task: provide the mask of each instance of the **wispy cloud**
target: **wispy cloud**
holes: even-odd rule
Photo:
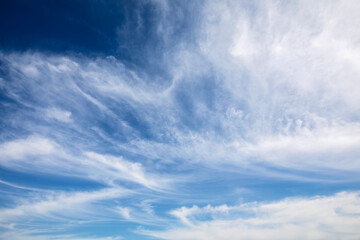
[[[40,235],[30,232],[21,232],[21,234],[18,230],[17,232],[11,232],[1,233],[0,236],[4,239],[24,240],[22,239],[31,240],[48,240],[46,239],[57,240],[65,239],[74,240],[119,240],[124,239],[124,238],[120,236],[116,237],[84,237],[78,236],[74,234],[64,235],[59,234],[57,235],[44,235],[46,234]]]
[[[54,119],[58,121],[68,123],[72,121],[71,118],[71,112],[61,110],[56,108],[51,108],[53,109],[48,109],[45,111],[46,117],[51,118],[49,119]]]
[[[170,212],[188,226],[184,227],[176,227],[168,230],[160,231],[148,231],[144,230],[139,232],[163,239],[180,239],[184,240],[201,239],[209,239],[213,240],[220,239],[287,239],[331,239],[335,238],[352,239],[357,239],[360,234],[358,227],[360,220],[358,213],[360,201],[359,194],[355,192],[344,192],[331,196],[318,196],[311,198],[301,198],[287,199],[276,202],[268,203],[249,203],[236,206],[227,206],[225,205],[216,207],[208,206],[201,208],[195,206],[191,208],[184,207]]]
[[[90,218],[105,216],[104,213],[99,212],[98,209],[92,210],[94,206],[93,204],[102,200],[121,198],[131,193],[125,189],[117,188],[109,188],[97,191],[87,192],[75,192],[71,193],[67,192],[53,192],[52,194],[38,195],[38,197],[23,203],[14,208],[4,209],[1,210],[1,221],[4,222],[14,221],[19,223],[19,219],[30,219],[34,220],[39,219],[48,219],[49,222],[53,217],[56,221],[62,218],[65,222],[71,219],[80,221],[81,220],[90,220]]]
[[[30,171],[80,177],[88,178],[105,184],[114,185],[116,180],[123,180],[136,183],[151,189],[159,190],[168,188],[172,180],[157,174],[150,174],[146,172],[141,163],[128,161],[119,156],[104,155],[92,152],[85,152],[79,155],[72,155],[68,153],[58,144],[51,140],[37,136],[31,136],[25,139],[20,139],[4,143],[0,145],[1,159],[1,165],[17,170],[24,171]],[[36,168],[32,165],[36,162]]]

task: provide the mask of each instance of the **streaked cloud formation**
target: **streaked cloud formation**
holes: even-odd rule
[[[313,2],[309,1],[210,1],[200,2],[162,1],[121,1],[115,4],[89,1],[87,6],[77,1],[64,5],[37,0],[29,7],[41,19],[58,29],[43,31],[35,26],[31,34],[23,27],[28,23],[15,21],[0,26],[4,36],[0,45],[0,101],[1,105],[0,158],[0,239],[165,239],[356,239],[360,237],[359,227],[360,115],[360,67],[360,4],[356,1]],[[21,0],[3,7],[9,12],[26,5]],[[21,34],[8,29],[23,29]],[[22,13],[22,19],[26,20],[29,13]],[[74,28],[60,28],[60,24]]]
[[[358,227],[360,219],[358,218],[360,201],[358,193],[349,193],[343,192],[333,196],[325,197],[316,197],[308,199],[288,199],[273,203],[249,203],[230,207],[226,205],[222,205],[217,207],[208,206],[201,208],[196,206],[174,210],[172,214],[180,219],[184,224],[189,226],[169,230],[162,232],[143,231],[147,234],[163,239],[180,239],[184,240],[203,239],[220,239],[224,238],[229,239],[334,239],[338,238],[357,239],[360,233]],[[201,220],[201,218],[210,218],[211,220]]]

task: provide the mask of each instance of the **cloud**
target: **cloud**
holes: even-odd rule
[[[173,159],[183,159],[187,163],[200,163],[209,166],[214,166],[226,164],[256,168],[261,163],[293,169],[309,170],[313,171],[327,169],[348,171],[359,168],[359,141],[358,110],[359,74],[356,60],[360,54],[358,43],[360,34],[358,30],[359,18],[356,13],[360,6],[357,2],[335,1],[330,3],[294,2],[289,3],[275,2],[260,4],[256,2],[237,2],[231,1],[215,2],[207,1],[201,11],[201,28],[196,36],[197,46],[183,43],[186,47],[174,49],[175,60],[170,69],[174,77],[171,94],[175,95],[180,92],[185,100],[173,105],[175,111],[159,110],[169,113],[172,118],[179,118],[185,128],[198,120],[197,116],[201,116],[195,128],[184,130],[176,125],[167,130],[176,138],[171,142],[153,142],[141,139],[127,144],[125,149],[153,158],[167,159],[170,163]],[[204,77],[206,86],[213,84],[209,78],[214,80],[217,94],[210,108],[200,101],[201,90],[196,88]],[[183,109],[185,117],[175,114]],[[214,76],[209,77],[209,72],[215,72]],[[206,95],[211,96],[212,92],[208,90]],[[180,86],[186,86],[186,90],[182,90]],[[185,116],[191,116],[190,120]]]
[[[158,187],[165,184],[155,183],[152,176],[143,181],[142,168],[166,169],[169,164],[180,164],[180,169],[191,168],[189,164],[200,164],[217,169],[232,165],[238,169],[252,169],[255,175],[259,165],[306,171],[338,170],[349,171],[359,168],[359,140],[357,83],[359,74],[356,60],[359,50],[356,44],[359,33],[349,19],[357,19],[354,9],[359,5],[341,1],[328,3],[286,3],[274,2],[265,4],[228,2],[205,2],[199,13],[201,23],[188,32],[196,41],[190,43],[179,37],[177,44],[167,49],[165,70],[168,78],[153,77],[143,69],[132,67],[111,56],[91,59],[84,56],[61,56],[36,52],[1,54],[11,80],[4,86],[7,96],[31,110],[14,113],[15,118],[7,124],[30,130],[39,135],[48,136],[49,141],[59,142],[70,151],[81,148],[79,156],[88,152],[103,152],[106,160],[95,157],[81,157],[94,166],[104,164],[103,169],[110,177],[99,174],[109,183],[117,179],[113,172],[122,172],[123,166],[111,167],[107,164],[113,158],[107,152],[120,152],[117,157],[129,154],[144,159],[141,169],[131,169],[131,175],[134,181],[149,187]],[[38,124],[43,116],[34,116],[33,111],[38,112],[44,109],[46,118],[69,124],[66,129],[50,122]],[[161,6],[159,20],[164,26],[163,31],[171,32],[171,26],[165,22],[170,12]],[[26,111],[28,117],[25,124],[21,120]],[[123,179],[129,179],[125,173]]]
[[[15,140],[3,143],[0,146],[1,160],[0,164],[9,168],[19,171],[25,171],[47,173],[68,176],[83,177],[113,186],[119,184],[119,180],[124,181],[133,182],[153,190],[163,190],[168,188],[173,181],[169,178],[155,174],[148,173],[144,168],[141,163],[128,161],[119,156],[105,155],[93,152],[85,152],[75,155],[68,152],[56,142],[40,136],[29,136],[28,138]],[[34,167],[34,162],[37,165]]]
[[[109,220],[114,221],[119,221],[120,219],[114,212],[111,202],[128,197],[132,194],[132,191],[119,187],[114,188],[105,188],[93,191],[37,191],[33,193],[25,198],[15,198],[12,203],[13,207],[0,208],[0,221],[3,229],[0,238],[7,239],[71,239],[88,240],[123,239],[120,237],[93,237],[89,234],[81,235],[71,234],[65,235],[64,230],[71,226],[77,226],[91,222],[96,222]]]
[[[131,218],[130,211],[132,211],[128,208],[121,207],[117,207],[117,209],[120,215],[122,215],[125,219],[129,219]]]
[[[120,157],[116,157],[108,155],[103,155],[92,152],[85,152],[86,159],[83,167],[89,169],[85,172],[91,172],[93,177],[99,176],[100,179],[107,178],[111,180],[122,179],[138,183],[148,188],[156,190],[164,189],[168,188],[171,181],[171,179],[166,179],[165,177],[161,177],[157,175],[151,175],[150,173],[146,173],[141,164],[127,161]]]
[[[75,220],[89,220],[95,217],[105,217],[107,214],[100,212],[94,208],[96,202],[112,199],[122,198],[130,193],[128,190],[118,187],[116,188],[106,188],[98,191],[86,192],[87,191],[79,192],[60,192],[46,193],[46,195],[39,195],[31,200],[28,200],[13,208],[4,209],[0,209],[1,215],[0,221],[5,222],[11,222],[15,221],[17,223],[22,219],[33,219],[31,220],[41,219],[54,220],[59,221],[62,217],[64,221]]]
[[[123,147],[126,149],[153,158],[176,159],[178,158],[189,159],[187,163],[198,164],[202,164],[213,167],[231,165],[241,168],[254,169],[259,167],[258,165],[263,163],[279,167],[284,167],[289,169],[319,171],[326,169],[339,171],[356,171],[359,167],[360,128],[358,123],[346,123],[336,122],[328,123],[327,119],[312,116],[305,119],[286,119],[287,123],[274,133],[255,134],[248,139],[244,138],[241,134],[234,132],[222,139],[215,135],[208,134],[206,137],[200,134],[179,136],[177,144],[154,143],[145,141],[135,141]]]
[[[53,109],[47,109],[45,112],[47,118],[54,119],[58,121],[68,123],[72,122],[71,116],[71,112],[61,110],[56,108],[51,108]]]
[[[0,153],[2,161],[10,161],[11,158],[16,160],[36,155],[42,156],[43,155],[50,155],[55,153],[59,150],[57,144],[51,140],[38,136],[34,135],[24,139],[19,139],[7,142],[2,143],[0,146]]]
[[[92,140],[78,142],[85,145],[92,141],[99,149],[104,142],[111,143],[111,147],[129,150],[153,159],[160,157],[163,162],[171,162],[178,158],[199,160],[204,163],[227,162],[242,164],[255,155],[267,162],[278,164],[284,156],[323,152],[336,149],[352,152],[358,145],[357,101],[358,96],[357,39],[360,35],[355,26],[358,22],[356,13],[359,6],[355,2],[339,1],[328,3],[293,2],[288,4],[277,2],[264,4],[227,2],[205,2],[200,12],[200,25],[193,25],[199,33],[192,35],[197,41],[188,44],[183,38],[177,45],[168,49],[166,71],[170,74],[168,79],[154,79],[144,70],[129,67],[124,63],[112,57],[90,59],[83,56],[60,56],[36,52],[0,54],[11,79],[5,86],[7,96],[28,107],[37,109],[43,104],[48,118],[72,124],[80,138]],[[34,132],[46,130],[33,123],[38,119],[32,116],[25,128],[33,127]],[[70,134],[66,133],[62,140],[70,142]],[[316,118],[322,119],[326,124],[314,123]],[[11,124],[20,125],[21,121],[14,119]],[[97,137],[87,127],[97,132]],[[169,13],[161,7],[164,15]],[[56,126],[48,126],[48,131]],[[314,165],[319,166],[318,161],[314,161]],[[169,5],[163,1],[161,6]],[[74,118],[80,121],[71,122]],[[164,16],[159,16],[165,22]]]
[[[255,156],[270,162],[270,163],[293,168],[309,169],[309,167],[349,170],[354,170],[359,168],[358,152],[360,141],[359,125],[356,123],[352,124],[347,124],[343,126],[327,126],[311,129],[304,127],[291,134],[281,134],[267,137],[267,136],[260,137],[258,141],[252,144],[247,144],[244,146],[238,145],[240,150],[251,156]]]
[[[358,94],[358,60],[360,50],[357,43],[360,33],[357,29],[360,21],[356,13],[360,7],[356,1],[337,1],[326,3],[319,2],[315,4],[309,1],[285,3],[277,2],[271,2],[265,4],[227,1],[222,3],[208,2],[203,12],[205,20],[201,38],[199,39],[203,52],[221,72],[227,71],[225,84],[235,97],[245,97],[252,100],[248,102],[260,111],[266,111],[270,107],[274,110],[265,114],[274,114],[278,111],[290,110],[299,111],[304,107],[327,114],[321,110],[328,109],[331,113],[352,114],[347,111],[358,109]],[[341,108],[337,111],[330,110],[329,107],[335,104]],[[249,8],[255,9],[250,12]]]
[[[10,232],[0,233],[0,237],[4,239],[25,240],[49,240],[47,239],[56,240],[68,239],[71,240],[120,240],[124,238],[120,236],[116,237],[95,237],[87,236],[89,237],[84,237],[74,234],[70,234],[66,235],[62,234],[54,235],[48,235],[44,234],[40,235],[32,232],[31,231],[27,232],[27,231],[22,232],[16,231],[18,232],[13,231],[15,232]]]
[[[310,198],[294,198],[268,203],[247,203],[236,206],[224,206],[215,207],[207,206],[202,208],[195,206],[191,208],[184,207],[170,212],[188,226],[186,227],[173,227],[170,229],[162,231],[140,231],[143,233],[157,238],[171,240],[181,239],[184,240],[195,240],[238,239],[335,239],[339,238],[344,239],[355,239],[359,238],[360,234],[358,227],[360,220],[359,213],[360,197],[358,192],[344,192],[331,196],[318,196]]]

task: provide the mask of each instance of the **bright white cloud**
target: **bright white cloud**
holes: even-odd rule
[[[107,178],[111,181],[122,179],[138,183],[144,186],[154,190],[159,189],[163,189],[168,187],[171,180],[160,176],[147,173],[143,167],[140,163],[132,162],[125,160],[121,157],[117,157],[109,155],[103,155],[92,152],[85,152],[86,159],[84,162],[84,168],[88,168],[88,173],[93,177],[97,178],[97,176],[101,179],[105,179]]]
[[[247,97],[253,105],[263,111],[261,104],[269,107],[273,104],[285,105],[274,108],[282,108],[286,106],[301,110],[301,106],[309,101],[318,112],[323,107],[336,104],[343,110],[358,110],[359,74],[358,61],[360,54],[360,49],[358,44],[359,34],[360,18],[357,13],[360,9],[358,1],[340,1],[324,2],[298,1],[286,3],[277,1],[268,2],[264,4],[255,2],[250,3],[225,1],[226,2],[214,2],[208,1],[203,13],[205,17],[203,35],[200,41],[204,54],[222,71],[227,71],[225,83],[236,97]],[[241,71],[246,73],[249,77],[243,80],[251,84],[247,86],[243,84]],[[249,6],[257,10],[250,11]],[[303,101],[295,101],[300,97]]]
[[[173,215],[179,218],[182,222],[188,225],[185,227],[176,227],[168,230],[160,231],[143,231],[142,233],[162,239],[173,240],[188,240],[247,239],[251,240],[260,239],[358,239],[360,236],[360,231],[358,227],[360,223],[359,211],[360,207],[360,196],[358,192],[343,192],[332,196],[318,196],[311,198],[299,198],[287,199],[271,203],[249,203],[231,207],[225,206],[214,207],[208,206],[201,208],[197,207],[187,208],[185,207],[172,211]],[[207,215],[207,220],[201,217]]]
[[[341,126],[336,125],[319,127],[311,129],[305,127],[301,127],[292,133],[267,136],[261,136],[255,143],[237,144],[239,151],[251,156],[255,156],[273,164],[278,164],[287,167],[301,168],[305,170],[312,167],[351,170],[359,169],[360,165],[359,156],[360,154],[358,150],[360,146],[360,127],[358,123]]]
[[[2,162],[11,161],[11,159],[16,159],[16,160],[24,158],[31,156],[35,156],[50,155],[58,152],[59,148],[57,144],[53,141],[49,139],[34,135],[24,139],[19,139],[7,142],[2,143],[0,146],[0,158]]]
[[[131,218],[130,211],[131,213],[131,209],[126,207],[117,207],[116,209],[119,214],[124,217],[124,218],[129,220]]]

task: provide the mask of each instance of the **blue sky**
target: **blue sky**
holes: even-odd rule
[[[207,240],[272,239],[360,239],[360,232],[360,53],[360,5],[358,1],[177,1],[155,0],[117,1],[80,1],[10,0],[0,2],[0,239],[106,240],[125,239]]]

